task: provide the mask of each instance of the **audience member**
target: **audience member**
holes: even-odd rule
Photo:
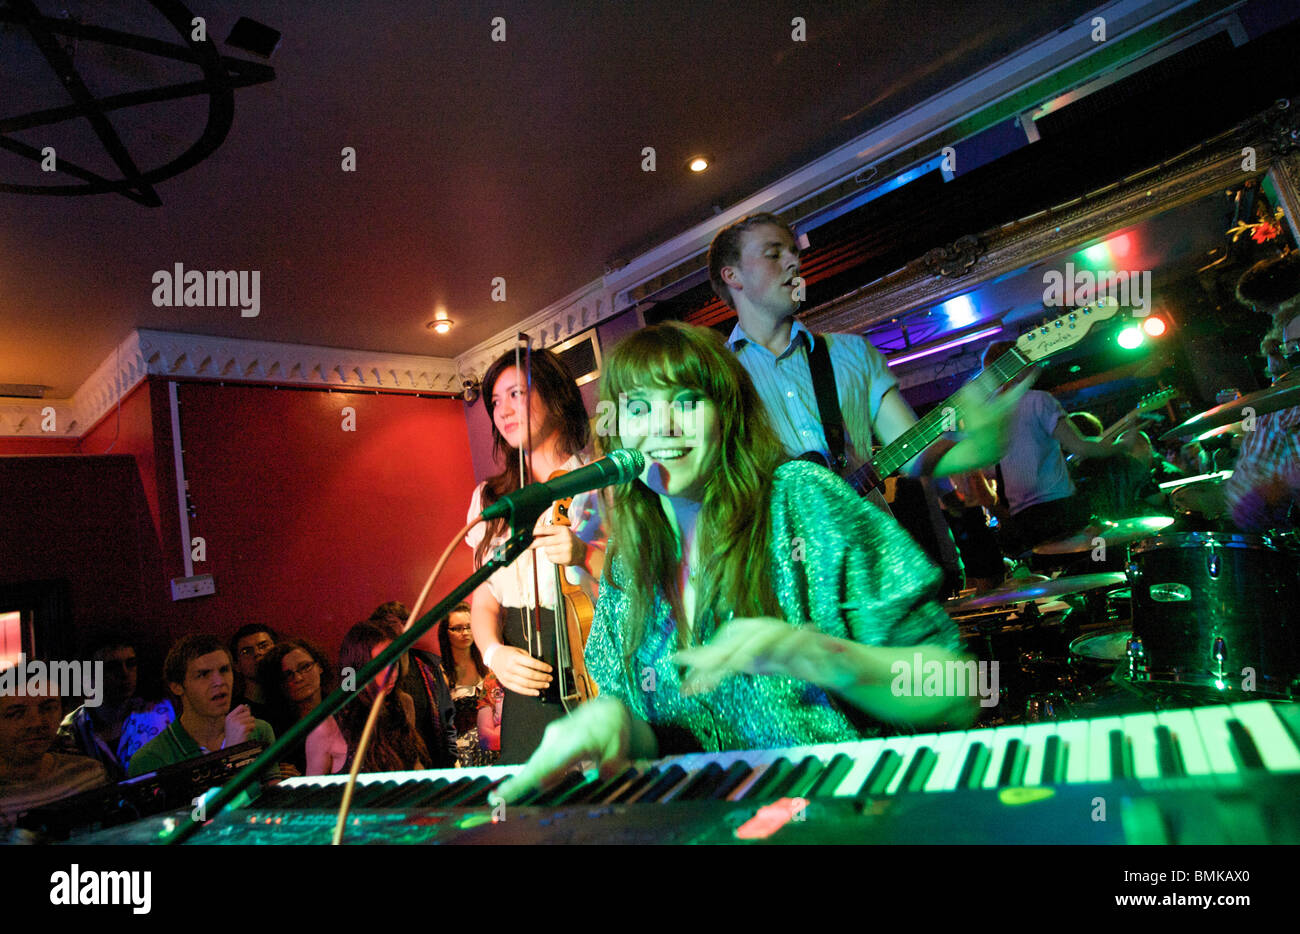
[[[373,772],[418,770],[432,767],[430,751],[415,728],[415,713],[412,697],[396,683],[384,700],[363,761],[362,771]],[[375,623],[367,621],[356,624],[345,635],[340,651],[340,664],[343,669],[360,670],[392,642],[392,637],[388,630]],[[337,720],[346,744],[347,767],[350,768],[379,683],[378,677],[368,685],[337,714]]]
[[[457,766],[482,766],[494,764],[496,759],[482,742],[478,725],[481,698],[485,696],[484,682],[488,672],[473,638],[469,604],[463,603],[454,608],[440,627],[439,637],[442,667],[451,686],[451,696],[455,706],[455,726],[457,737]]]
[[[437,638],[430,633],[406,654],[398,686],[410,696],[414,705],[416,730],[423,740],[433,762],[432,768],[451,768],[458,758],[455,721],[456,711],[449,682],[440,656],[423,648],[431,638],[436,646]],[[383,604],[371,621],[395,640],[402,632],[408,615],[405,606],[399,603]],[[385,607],[396,607],[397,611],[381,614]]]
[[[126,777],[130,760],[138,750],[161,733],[176,717],[171,703],[162,699],[149,700],[136,696],[138,685],[138,661],[135,648],[131,643],[118,639],[103,642],[91,651],[91,659],[103,664],[103,694],[99,706],[82,704],[64,718],[58,729],[58,751],[87,756],[102,764],[110,780],[121,781]]]
[[[18,817],[33,809],[105,784],[108,780],[104,765],[92,758],[52,751],[62,712],[60,697],[50,684],[42,690],[26,690],[23,695],[11,694],[0,695],[0,825],[11,826]]]
[[[239,676],[238,691],[232,706],[247,704],[256,718],[270,720],[269,711],[266,704],[266,690],[259,680],[258,665],[280,639],[277,633],[266,625],[251,623],[240,628],[231,638],[230,648]]]
[[[180,639],[170,650],[164,663],[164,680],[180,707],[179,715],[165,730],[138,750],[129,762],[128,773],[132,777],[249,741],[270,745],[274,740],[274,732],[267,722],[254,718],[246,704],[231,709],[234,679],[232,660],[228,649],[215,635],[191,634]],[[290,774],[282,769],[280,775]]]
[[[281,735],[319,705],[323,697],[334,689],[334,672],[322,650],[308,641],[295,639],[278,642],[258,664],[258,678],[264,689],[273,727]],[[302,743],[291,748],[283,760],[292,764],[304,775],[331,774],[340,770],[346,759],[346,746],[336,720],[331,716],[313,728]]]

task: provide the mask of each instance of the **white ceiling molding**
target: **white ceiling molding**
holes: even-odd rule
[[[463,353],[455,359],[461,378],[479,380],[494,360],[504,352],[514,347],[517,333],[527,333],[534,339],[534,348],[545,348],[559,343],[622,311],[623,307],[615,307],[613,300],[614,291],[600,279],[578,290]]]
[[[216,337],[175,332],[140,329],[131,332],[69,399],[17,401],[0,405],[0,437],[79,438],[148,376],[206,379],[326,388],[460,393],[462,386],[455,359]]]

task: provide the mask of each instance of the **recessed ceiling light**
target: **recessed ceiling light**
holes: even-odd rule
[[[695,156],[686,164],[689,170],[697,173],[702,172],[708,168],[710,164],[706,156]]]
[[[450,332],[454,323],[450,318],[439,318],[427,323],[426,327],[438,334],[446,334]]]

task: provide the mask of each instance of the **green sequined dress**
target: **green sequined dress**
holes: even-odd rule
[[[795,625],[811,623],[826,634],[867,644],[898,646],[930,644],[956,651],[961,646],[956,627],[934,599],[942,575],[892,518],[861,497],[831,471],[810,462],[794,461],[779,466],[774,476],[770,515],[769,571],[785,619]],[[585,655],[587,667],[602,692],[620,698],[635,716],[681,737],[689,733],[704,751],[783,747],[852,740],[886,731],[884,724],[855,727],[827,692],[813,684],[784,676],[739,674],[726,677],[713,692],[682,697],[681,670],[671,661],[676,649],[676,626],[669,603],[659,595],[643,643],[634,655],[631,671],[623,664],[623,638],[628,599],[620,587],[630,579],[626,565],[617,559],[611,569],[615,586],[602,586]],[[709,626],[696,634],[698,642],[707,643],[717,629]]]

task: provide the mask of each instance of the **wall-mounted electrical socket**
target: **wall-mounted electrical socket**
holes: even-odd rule
[[[171,580],[172,600],[176,601],[215,594],[215,582],[213,576],[208,574],[189,577],[178,577]]]

